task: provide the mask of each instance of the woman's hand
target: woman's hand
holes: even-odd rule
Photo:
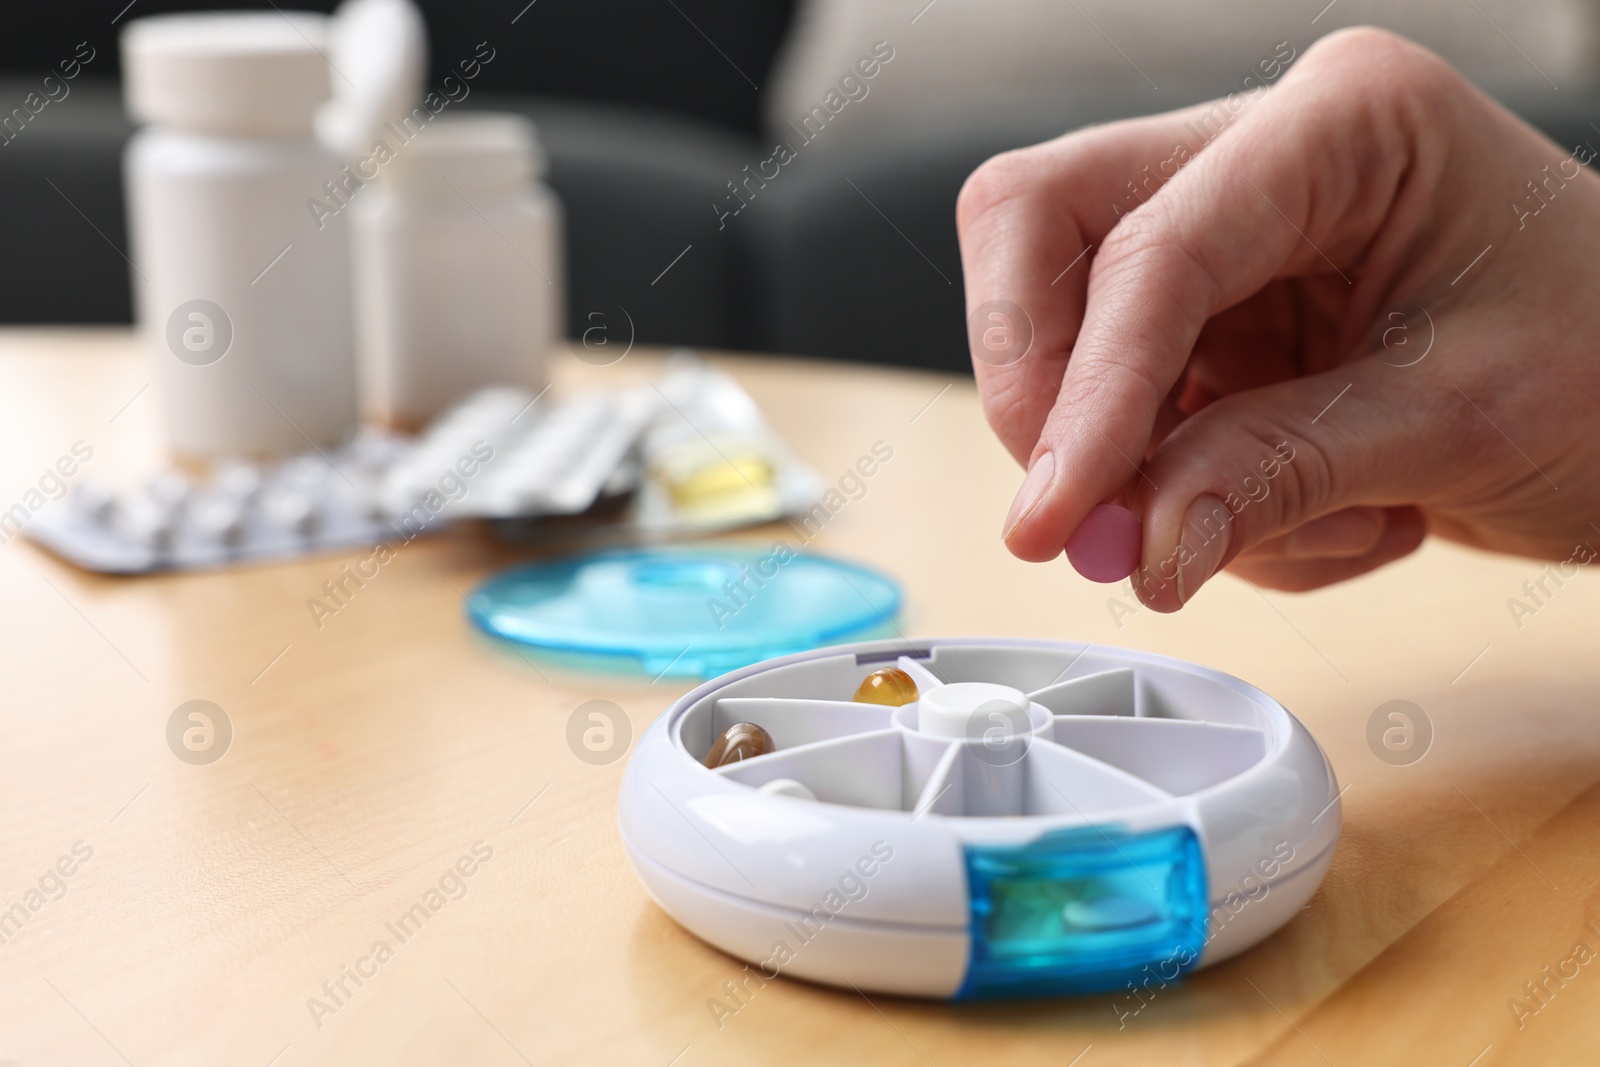
[[[990,424],[1028,472],[1004,529],[1010,551],[1032,562],[1054,559],[1097,504],[1123,503],[1142,520],[1134,585],[1155,610],[1175,611],[1221,566],[1270,587],[1300,591],[1359,575],[1414,551],[1427,531],[1487,549],[1565,560],[1600,531],[1600,180],[1588,170],[1594,149],[1562,150],[1488,99],[1431,53],[1378,30],[1336,33],[1313,46],[1274,88],[1179,112],[1093,128],[991,159],[968,180],[957,207],[976,373]],[[1101,510],[1074,542],[1074,557],[1116,557],[1116,514]]]

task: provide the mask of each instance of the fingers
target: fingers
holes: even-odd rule
[[[1349,559],[1363,557],[1376,547],[1384,535],[1388,521],[1387,509],[1357,506],[1343,509],[1310,521],[1284,535],[1265,541],[1240,555],[1253,561],[1275,562],[1325,559]]]
[[[1006,541],[1015,555],[1032,560],[1051,558],[1092,508],[1134,485],[1141,494],[1150,488],[1134,461],[1146,454],[1163,400],[1179,380],[1208,320],[1282,278],[1311,278],[1337,293],[1335,324],[1362,321],[1393,275],[1366,259],[1381,227],[1384,254],[1396,263],[1422,225],[1429,201],[1414,186],[1438,180],[1438,165],[1421,166],[1414,126],[1392,113],[1403,93],[1349,93],[1364,64],[1393,62],[1392,49],[1375,57],[1346,45],[1320,64],[1339,64],[1338,78],[1320,77],[1311,53],[1275,88],[1239,114],[1192,163],[1107,235],[1095,256],[1084,304],[1083,322],[1057,396],[1033,452],[1033,466],[1047,465],[1048,475],[1026,479]]]
[[[1297,377],[1304,369],[1297,359],[1297,293],[1287,284],[1274,284],[1247,300],[1212,317],[1203,328],[1196,341],[1189,360],[1187,379],[1190,388],[1202,388],[1213,398]]]
[[[1452,421],[1441,391],[1419,375],[1402,376],[1377,359],[1363,359],[1325,373],[1250,390],[1217,400],[1175,429],[1148,461],[1136,504],[1144,519],[1141,564],[1134,581],[1139,598],[1158,611],[1177,611],[1224,565],[1275,588],[1304,589],[1360,574],[1413,550],[1422,538],[1422,519],[1408,503],[1424,497],[1428,483],[1454,478],[1461,461],[1450,434],[1439,432]]]
[[[1041,145],[1002,154],[984,164],[966,181],[956,205],[974,368],[989,421],[1007,449],[1025,466],[1054,401],[1082,320],[1087,282],[1096,249],[1119,220],[1155,194],[1202,145],[1194,126],[1204,107],[1083,130]]]
[[[1251,552],[1235,560],[1228,568],[1230,572],[1256,584],[1283,591],[1300,592],[1318,588],[1357,577],[1408,555],[1420,546],[1428,532],[1425,520],[1417,509],[1409,507],[1373,509],[1378,515],[1378,536],[1369,549],[1357,555],[1294,558],[1288,557],[1270,558]]]

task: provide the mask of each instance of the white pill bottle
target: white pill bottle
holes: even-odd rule
[[[383,130],[381,161],[360,162],[375,178],[353,206],[359,347],[366,415],[397,428],[414,430],[469,393],[488,386],[515,385],[536,393],[547,384],[550,354],[565,333],[565,295],[562,211],[554,193],[541,181],[546,164],[532,123],[520,115],[469,111],[440,114],[423,123],[427,110],[419,107],[406,123],[391,123]]]
[[[129,142],[125,162],[137,320],[163,401],[169,444],[180,457],[281,454],[340,440],[355,427],[357,412],[347,218],[317,218],[310,205],[344,178],[339,157],[317,143],[314,116],[330,93],[326,16],[273,12],[162,16],[132,21],[122,35],[125,93],[131,115],[147,125]]]

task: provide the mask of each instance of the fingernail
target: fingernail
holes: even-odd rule
[[[1217,570],[1230,545],[1232,530],[1232,514],[1221,500],[1209,494],[1196,499],[1187,512],[1175,551],[1178,558],[1177,594],[1181,607]]]
[[[1068,540],[1066,546],[1068,560],[1081,576],[1102,584],[1118,582],[1132,574],[1137,567],[1141,557],[1141,521],[1135,513],[1119,505],[1101,504],[1092,509]]]
[[[1015,498],[1007,517],[1003,540],[1009,540],[1018,526],[1035,508],[1043,498],[1053,479],[1054,467],[1053,453],[1047,451],[1034,460]]]

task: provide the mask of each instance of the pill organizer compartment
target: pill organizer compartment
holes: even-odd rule
[[[1000,677],[1042,686],[1026,694],[1030,703],[1027,736],[1000,726],[1003,737],[939,738],[918,731],[918,704],[895,708],[837,699],[727,696],[697,705],[681,724],[680,737],[687,751],[702,761],[714,738],[737,722],[756,723],[770,732],[778,751],[715,769],[714,773],[751,787],[784,777],[804,783],[821,802],[957,816],[1100,814],[1198,792],[1254,767],[1266,755],[1269,724],[1249,708],[1230,705],[1227,688],[1191,675],[1141,679],[1129,668],[1074,665],[1091,672],[1068,679],[1043,674],[1049,668],[999,649],[963,650],[922,660],[900,655],[894,663],[916,681],[920,699],[947,684]],[[792,680],[809,691],[851,692],[877,664],[833,663],[827,675]]]

